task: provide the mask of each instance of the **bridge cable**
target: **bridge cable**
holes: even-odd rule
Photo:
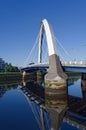
[[[59,40],[55,37],[56,42],[57,40],[57,44],[59,44],[59,45],[63,50],[66,55],[71,59],[72,59],[71,53],[70,55],[69,53],[63,46]]]
[[[31,59],[32,60],[33,60],[35,56],[34,52],[35,53],[36,52],[36,48],[38,43],[39,34],[38,33],[36,40],[35,39],[35,44],[33,44],[33,46],[26,60],[26,65],[28,63],[29,65]],[[34,54],[34,56],[32,55]],[[33,59],[32,57],[33,56]]]

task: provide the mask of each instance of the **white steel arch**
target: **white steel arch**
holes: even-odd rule
[[[39,39],[39,44],[38,48],[39,46],[38,51],[39,51],[38,54],[38,63],[41,63],[42,57],[42,44],[44,29],[45,31],[46,37],[48,48],[48,52],[49,56],[53,55],[54,54],[58,55],[57,54],[56,41],[55,40],[53,32],[50,25],[46,19],[45,19],[43,20],[42,20],[40,28]]]

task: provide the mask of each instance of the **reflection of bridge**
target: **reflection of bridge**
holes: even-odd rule
[[[39,85],[32,83],[34,82],[30,82],[23,87],[21,87],[22,91],[28,96],[26,97],[29,97],[31,101],[33,101],[37,104],[43,106],[44,104],[44,88],[39,86]]]
[[[84,98],[81,98],[83,99],[77,97],[68,95],[68,109],[64,117],[63,116],[63,121],[66,122],[71,125],[79,129],[81,129],[85,130],[86,128],[86,102]],[[47,112],[46,109],[45,105],[44,103],[46,99],[44,99],[44,88],[41,86],[40,88],[39,85],[32,83],[28,82],[30,83],[25,84],[27,85],[21,88],[25,95],[27,95],[27,96],[30,100],[30,102],[33,102],[37,104],[37,106],[38,106],[44,111],[42,112]],[[45,123],[45,119],[43,115],[41,115],[41,119],[42,119],[41,121],[42,125],[46,124],[42,122],[44,121]],[[58,104],[59,111],[61,109],[62,109],[61,107],[63,106],[59,106],[61,104]],[[59,120],[60,120],[60,116],[57,115],[58,119]],[[54,121],[54,125],[55,124],[55,120],[53,118],[52,120]],[[54,108],[52,109],[51,110],[51,111],[56,109]],[[34,114],[36,113],[38,112],[34,112]],[[56,125],[60,125],[62,124],[58,124]],[[43,128],[46,126],[42,126]],[[47,128],[43,129],[43,130],[47,130],[45,129]],[[56,123],[58,123],[57,120]],[[40,121],[40,116],[39,119]],[[60,113],[59,115],[61,115]],[[49,125],[48,123],[47,125]],[[48,118],[49,120],[49,117]]]
[[[79,129],[85,130],[86,128],[86,101],[83,100],[83,99],[73,96],[69,96],[68,99],[68,104],[69,108],[64,118],[64,121],[73,126],[74,126]]]
[[[33,113],[36,121],[40,130],[50,130],[50,122],[49,115],[46,111],[44,104],[44,88],[43,87],[39,87],[39,85],[32,83],[34,82],[30,82],[25,85],[26,86],[21,87],[21,89],[26,97],[27,101],[28,101],[29,105],[30,106]]]

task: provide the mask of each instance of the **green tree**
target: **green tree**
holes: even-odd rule
[[[12,64],[10,62],[4,69],[5,72],[19,72],[19,71],[18,67],[12,66]]]

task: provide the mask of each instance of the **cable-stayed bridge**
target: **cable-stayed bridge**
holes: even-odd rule
[[[86,64],[84,63],[83,62],[83,61],[81,61],[77,63],[75,62],[76,63],[72,62],[74,63],[65,62],[67,63],[63,62],[62,61],[63,70],[64,68],[65,72],[78,72],[85,73],[86,71]],[[40,64],[34,64],[28,65],[28,66],[21,69],[22,71],[29,72],[30,70],[34,70],[32,71],[37,70],[49,69],[49,63],[42,63]],[[82,62],[82,64],[80,63]]]
[[[51,26],[45,18],[44,20],[42,20],[40,28],[39,34],[36,40],[36,42],[33,47],[28,57],[26,62],[27,62],[28,65],[27,66],[22,68],[21,70],[24,71],[28,71],[34,69],[45,69],[49,68],[50,69],[51,67],[51,70],[55,68],[57,68],[57,64],[58,64],[58,69],[62,68],[60,67],[60,63],[65,71],[78,72],[86,72],[86,61],[79,61],[75,59],[75,61],[72,57],[71,54],[68,53],[68,52],[63,46],[55,37]],[[62,47],[62,52],[64,52],[64,54],[60,54],[60,57],[59,55],[59,51]],[[45,42],[46,46],[44,46],[44,41],[46,35],[46,40]],[[65,58],[65,57],[67,57],[67,62]],[[56,43],[58,43],[58,47],[57,45]],[[60,45],[60,49],[59,47]],[[33,55],[33,59],[32,57]],[[69,57],[69,61],[68,59]]]
[[[77,61],[72,60],[68,61],[64,60],[64,62],[61,61],[61,58],[59,54],[58,46],[56,46],[56,37],[55,39],[53,31],[51,27],[51,26],[45,18],[41,23],[38,39],[37,44],[35,46],[37,47],[38,44],[38,52],[37,50],[38,55],[35,55],[36,50],[32,49],[32,51],[31,51],[33,54],[30,53],[29,59],[30,59],[33,61],[29,62],[28,61],[28,66],[21,69],[22,72],[36,72],[42,70],[46,70],[47,68],[47,74],[45,76],[44,80],[45,80],[44,84],[45,90],[46,95],[50,98],[52,103],[54,102],[54,96],[56,100],[62,107],[61,110],[59,108],[57,112],[62,112],[60,115],[63,115],[63,112],[62,110],[65,106],[67,102],[66,103],[67,95],[67,76],[65,72],[81,72],[82,74],[82,80],[86,79],[86,63],[85,61]],[[47,47],[44,48],[44,57],[43,55],[43,40],[44,32],[45,32]],[[33,73],[27,77],[31,78],[29,77],[34,76],[36,77],[36,81],[38,81],[38,73]],[[71,55],[66,51],[64,47],[60,44],[62,48],[67,56],[71,57]],[[26,92],[26,90],[22,90],[25,91],[31,98],[31,100],[34,100],[38,103],[35,99],[38,99],[34,96],[31,97],[29,93]],[[51,111],[52,119],[58,118],[57,117],[57,115],[55,114],[52,115],[52,112]],[[32,55],[36,56],[34,62],[31,57]],[[67,121],[67,119],[70,123],[72,122],[70,118],[66,117],[68,118],[64,120]],[[46,49],[48,53],[47,58],[44,58],[45,54],[46,56]],[[47,62],[43,61],[43,58],[46,59],[49,61]],[[78,123],[77,125],[75,120],[73,123],[74,124],[78,127]],[[56,117],[52,117],[54,116],[53,115],[56,115]],[[37,57],[37,61],[36,63],[36,59]],[[49,113],[50,111],[48,107]],[[35,91],[38,92],[38,90]],[[78,97],[77,100],[79,100]],[[64,104],[61,104],[62,102]],[[60,123],[61,122],[57,123],[60,124]],[[63,57],[65,56],[64,54]],[[49,104],[49,99],[48,102]],[[43,117],[42,120],[43,122]],[[43,127],[44,129],[44,124]],[[83,74],[84,72],[85,74]],[[58,121],[60,121],[59,119]],[[42,122],[41,124],[43,124]],[[36,88],[36,85],[35,86]],[[83,129],[83,126],[82,127]]]

